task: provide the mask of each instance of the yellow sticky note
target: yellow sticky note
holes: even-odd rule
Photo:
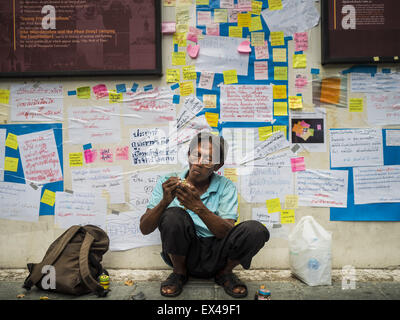
[[[282,210],[281,213],[281,224],[295,223],[295,213],[293,209],[288,209],[286,210]]]
[[[47,189],[44,192],[40,202],[44,203],[50,206],[54,206],[55,202],[55,198],[56,196],[55,192],[51,191]]]
[[[191,81],[187,82],[181,82],[180,85],[180,95],[183,96],[187,96],[192,94],[193,92],[194,94],[194,89],[193,82]]]
[[[249,29],[249,31],[256,31],[264,29],[262,27],[261,17],[259,16],[253,16],[255,17],[251,17],[251,23]]]
[[[235,168],[224,168],[224,176],[229,179],[233,182],[237,182],[238,180],[237,169]]]
[[[294,209],[298,208],[298,195],[286,195],[285,200],[285,209]]]
[[[241,27],[233,26],[229,26],[229,37],[235,37],[242,38],[242,34],[243,28]]]
[[[273,88],[273,99],[286,99],[287,97],[287,86],[285,85],[274,85]]]
[[[226,23],[228,20],[228,13],[227,9],[214,9],[214,23]]]
[[[215,113],[205,112],[205,117],[208,123],[211,127],[218,127],[219,114],[217,113]]]
[[[217,106],[217,99],[216,95],[203,95],[203,103],[206,109],[207,108],[216,108]]]
[[[262,2],[260,1],[255,1],[253,0],[252,3],[252,7],[251,14],[255,15],[259,15],[261,14],[262,6]]]
[[[180,69],[167,69],[166,72],[166,82],[169,83],[175,83],[180,82]]]
[[[288,115],[287,110],[287,103],[285,102],[274,102],[274,116],[284,116]]]
[[[266,200],[266,204],[268,211],[268,213],[272,213],[281,211],[282,210],[281,207],[280,200],[279,198],[276,198],[272,199]]]
[[[300,96],[290,96],[288,97],[289,107],[291,109],[301,109],[303,108],[302,101],[302,97]]]
[[[275,125],[277,126],[273,126],[273,131],[274,133],[280,131],[282,131],[286,137],[287,135],[287,126],[283,125]]]
[[[81,99],[89,99],[90,97],[91,92],[91,88],[88,86],[84,87],[81,87],[77,88],[77,97]]]
[[[5,143],[5,147],[6,146],[13,149],[17,150],[18,149],[18,145],[17,136],[11,133],[8,133],[7,138]]]
[[[196,0],[196,5],[209,5],[209,0]]]
[[[307,64],[306,54],[294,54],[293,57],[293,68],[306,68]]]
[[[265,46],[265,38],[264,40],[265,35],[264,32],[251,32],[251,45],[254,46]]]
[[[83,156],[82,152],[78,152],[74,153],[69,153],[69,161],[70,167],[81,167],[83,164]]]
[[[4,164],[4,170],[7,171],[17,172],[18,168],[18,164],[19,160],[18,158],[9,157],[5,157]]]
[[[373,60],[376,62],[377,62],[381,59],[377,56],[376,56],[372,58],[374,59]]]
[[[349,101],[349,111],[352,112],[363,112],[363,99],[361,98],[350,98]]]
[[[273,62],[285,62],[287,61],[286,54],[286,48],[273,48],[272,52],[273,54]]]
[[[122,92],[118,93],[117,94],[116,90],[109,90],[109,103],[118,103],[123,101],[123,96]]]
[[[172,55],[172,65],[176,66],[179,65],[186,65],[186,52],[173,52]]]
[[[0,89],[0,104],[9,104],[9,101],[10,91],[5,89]]]
[[[251,23],[251,13],[238,13],[238,21],[237,23],[239,27],[250,27]]]
[[[285,44],[284,41],[284,32],[280,31],[278,32],[272,32],[270,33],[271,45],[274,46],[281,46]]]
[[[283,8],[282,3],[282,1],[280,0],[268,0],[269,11],[270,10],[281,10]]]
[[[178,33],[185,34],[185,39],[187,39],[187,34],[189,31],[189,25],[187,24],[176,24],[176,32]],[[186,45],[186,40],[181,40],[181,41],[178,45],[178,46],[185,47]]]
[[[223,71],[224,84],[231,84],[238,83],[237,72],[236,70],[225,70],[227,71]]]
[[[187,34],[183,32],[175,32],[173,35],[173,44],[177,44],[180,47],[186,47],[187,45]]]
[[[278,66],[274,67],[274,79],[277,80],[284,80],[284,81],[288,79],[288,72],[287,67],[283,67]]]
[[[260,127],[258,128],[259,140],[261,141],[265,141],[272,133],[272,126],[268,126],[264,127]]]
[[[196,80],[197,78],[197,74],[195,70],[195,66],[193,65],[189,65],[191,66],[186,66],[182,68],[183,78],[185,80]]]

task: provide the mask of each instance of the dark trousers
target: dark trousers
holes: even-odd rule
[[[240,262],[244,269],[249,269],[252,259],[268,240],[270,236],[266,227],[259,222],[253,220],[245,221],[233,227],[225,237],[221,239],[214,237],[198,237],[196,234],[194,223],[189,214],[181,208],[177,207],[172,207],[165,210],[162,215],[159,222],[159,228],[161,235],[162,247],[162,251],[161,255],[166,263],[173,266],[168,254],[178,255],[186,257],[186,265],[188,274],[195,277],[206,278],[212,277],[226,265],[227,259],[235,260]]]

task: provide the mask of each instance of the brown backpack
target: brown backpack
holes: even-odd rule
[[[100,228],[92,225],[80,226],[76,225],[71,227],[67,230],[50,245],[42,261],[37,264],[30,263],[27,265],[30,274],[25,280],[23,287],[28,290],[34,285],[43,290],[76,295],[80,295],[93,292],[99,296],[104,297],[108,292],[96,280],[101,273],[107,273],[101,264],[102,257],[107,251],[109,247],[109,239],[106,233]],[[43,289],[41,281],[46,274],[42,274],[44,266],[50,266],[54,267],[55,273],[55,289]]]

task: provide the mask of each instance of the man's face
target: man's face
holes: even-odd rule
[[[216,163],[216,160],[212,159],[219,159],[215,156],[216,152],[215,151],[213,156],[212,143],[199,143],[197,148],[192,150],[189,154],[189,173],[188,175],[192,181],[202,182],[206,180],[211,176],[213,172],[219,169],[222,165]]]

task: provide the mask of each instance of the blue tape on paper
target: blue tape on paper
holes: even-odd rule
[[[144,87],[144,91],[148,91],[153,89],[153,88],[152,84],[150,84],[145,86]]]
[[[87,144],[83,145],[83,149],[86,150],[92,149],[92,146],[90,142],[89,144]]]
[[[299,54],[303,54],[303,51],[298,51],[294,52],[295,55]]]
[[[348,69],[342,71],[342,74],[355,73],[364,73],[371,74],[371,76],[374,76],[377,72],[377,66],[369,65],[357,65],[359,66],[354,66]]]
[[[178,95],[174,95],[173,98],[173,103],[175,104],[179,104],[180,102],[180,96]]]
[[[126,88],[125,84],[117,84],[116,87],[117,93],[126,92]]]
[[[312,68],[311,70],[311,74],[319,74],[320,72],[321,71],[317,68]]]
[[[132,92],[136,92],[138,87],[140,86],[136,83],[134,83],[131,89]]]
[[[178,44],[174,44],[174,52],[178,52],[179,48],[178,49]]]
[[[391,73],[391,69],[387,68],[383,68],[382,71],[382,73]]]
[[[177,84],[173,84],[171,87],[172,90],[174,90],[178,88],[179,88],[179,83],[175,83]]]
[[[71,90],[73,91],[68,91],[68,96],[70,96],[77,95],[77,94],[76,90]]]

